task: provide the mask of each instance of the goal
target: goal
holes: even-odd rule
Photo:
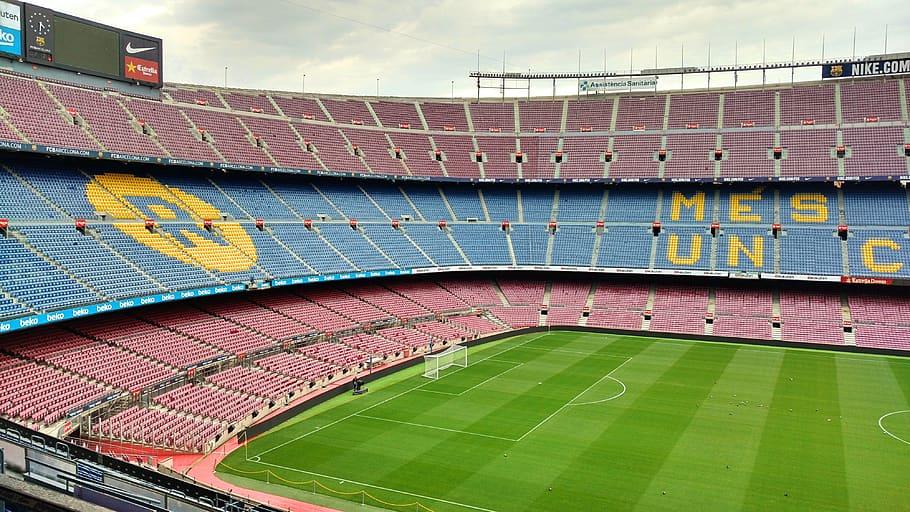
[[[439,353],[424,355],[425,367],[424,377],[432,379],[438,379],[440,371],[444,370],[452,366],[466,367],[468,364],[468,351],[466,347],[461,345],[456,344]]]

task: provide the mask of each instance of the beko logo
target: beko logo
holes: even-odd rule
[[[151,51],[157,49],[154,46],[150,47],[141,47],[137,48],[132,46],[132,42],[128,42],[128,43],[125,49],[128,54],[137,54],[146,52]]]
[[[9,32],[5,32],[1,27],[0,29],[0,46],[13,46],[15,43],[15,36]]]

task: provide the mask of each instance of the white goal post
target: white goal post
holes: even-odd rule
[[[424,356],[425,366],[424,377],[429,378],[434,380],[439,378],[439,372],[452,366],[466,367],[468,364],[468,352],[467,347],[456,344],[439,353],[433,354],[428,354]]]

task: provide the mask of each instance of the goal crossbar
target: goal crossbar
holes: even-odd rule
[[[462,367],[466,367],[468,363],[467,347],[456,344],[440,352],[433,354],[428,354],[424,356],[425,366],[424,377],[432,379],[438,379],[441,371],[453,366]]]

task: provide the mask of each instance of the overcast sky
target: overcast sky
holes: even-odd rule
[[[792,37],[796,37],[796,59],[820,58],[825,37],[825,57],[851,56],[854,26],[857,56],[883,53],[887,23],[889,52],[910,51],[910,9],[906,0],[765,0],[761,1],[561,0],[330,0],[34,0],[38,5],[165,39],[165,79],[170,82],[223,85],[225,65],[228,69],[228,86],[301,91],[304,73],[306,92],[374,95],[378,76],[381,95],[412,96],[450,96],[453,79],[457,96],[474,96],[477,90],[466,74],[477,68],[477,50],[483,70],[502,70],[504,57],[509,71],[577,71],[580,59],[584,71],[603,70],[605,49],[608,70],[628,69],[631,49],[633,69],[654,68],[656,50],[658,67],[678,66],[683,56],[686,65],[705,65],[710,41],[713,64],[733,64],[737,40],[739,63],[761,62],[764,39],[767,62],[790,60]],[[553,84],[541,82],[532,89],[532,95],[549,95]],[[789,71],[767,76],[768,81],[790,81]],[[819,70],[797,74],[796,79],[818,79]],[[685,86],[705,86],[703,78],[689,77]],[[678,78],[662,81],[662,88],[681,86]],[[741,82],[761,82],[761,74],[740,77]],[[733,77],[716,76],[710,85],[728,83]],[[564,83],[558,92],[573,93],[575,83]]]

